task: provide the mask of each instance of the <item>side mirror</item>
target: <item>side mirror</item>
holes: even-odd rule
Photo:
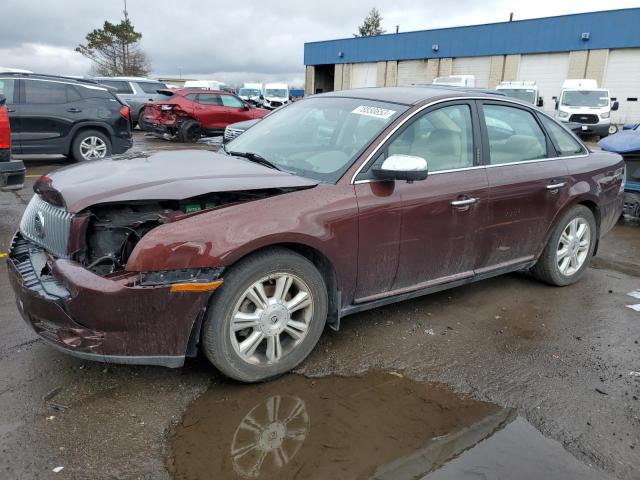
[[[555,110],[558,110],[559,106],[559,102],[557,98],[555,101]]]
[[[544,103],[544,101],[542,97],[539,97],[537,100],[536,106],[539,107],[543,107]]]
[[[260,94],[259,98],[260,100],[264,100],[264,95],[262,94]]]
[[[381,180],[401,180],[414,181],[427,179],[428,173],[428,168],[427,161],[421,157],[395,154],[390,156],[383,161],[381,165],[372,167],[372,172],[375,178]]]
[[[612,112],[613,111],[617,111],[619,108],[619,103],[618,101],[614,101],[611,107]]]

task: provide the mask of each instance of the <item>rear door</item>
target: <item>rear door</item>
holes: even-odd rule
[[[198,95],[194,104],[194,111],[193,113],[196,120],[206,129],[222,129],[223,121],[223,112],[224,108],[219,93],[209,93],[203,92]]]
[[[16,111],[16,103],[18,103],[19,95],[18,89],[19,87],[19,80],[16,78],[0,78],[0,94],[6,98],[6,104],[9,115],[11,134],[12,153],[16,154],[20,154],[20,143],[18,133],[20,130],[20,123],[19,118],[15,115]]]
[[[497,268],[504,268],[533,260],[542,250],[546,234],[555,215],[565,203],[569,196],[568,171],[564,161],[559,158],[551,141],[548,137],[533,110],[523,106],[493,101],[478,101],[484,142],[484,157],[488,159],[487,172],[490,189],[487,226],[482,236],[481,256],[476,273],[481,274]]]
[[[71,84],[55,80],[47,80],[26,78],[22,80],[21,102],[15,105],[15,113],[20,126],[16,137],[21,146],[21,150],[23,154],[40,153],[63,154],[68,153],[69,134],[73,125],[82,114],[82,107],[77,105],[73,100],[79,96]]]

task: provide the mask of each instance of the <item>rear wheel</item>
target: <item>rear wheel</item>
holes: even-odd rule
[[[327,318],[327,290],[321,274],[309,260],[300,255],[285,249],[274,249],[256,254],[242,261],[226,273],[224,284],[215,292],[203,327],[202,348],[209,360],[226,375],[237,380],[248,382],[262,381],[282,374],[292,369],[308,356],[320,337]]]
[[[575,283],[583,275],[591,260],[597,239],[597,227],[593,213],[586,206],[576,205],[567,212],[558,223],[546,247],[537,263],[531,270],[533,275],[537,278],[552,285],[563,286]]]
[[[147,131],[150,129],[144,124],[143,120],[145,113],[145,108],[143,107],[139,112],[137,124],[141,131]]]
[[[71,154],[75,161],[95,160],[104,158],[111,155],[111,143],[108,137],[100,131],[94,130],[84,130],[77,134],[72,143]]]
[[[181,124],[178,134],[179,140],[186,143],[192,143],[197,141],[202,135],[202,127],[197,121],[193,120],[186,120]]]

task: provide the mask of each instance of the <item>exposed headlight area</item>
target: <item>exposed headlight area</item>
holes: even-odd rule
[[[610,118],[610,112],[604,112],[600,114],[600,118],[602,119],[606,119]]]
[[[165,270],[140,273],[139,286],[166,286],[170,285],[172,291],[200,291],[213,290],[223,283],[220,278],[223,268],[197,268],[193,269]]]

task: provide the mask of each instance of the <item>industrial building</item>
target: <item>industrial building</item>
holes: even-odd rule
[[[493,88],[503,81],[535,81],[545,102],[544,109],[552,112],[564,79],[589,78],[610,89],[612,101],[617,100],[621,108],[612,116],[615,123],[640,122],[640,8],[632,8],[489,24],[458,27],[305,43],[304,51],[306,94],[361,87],[406,85],[414,83],[431,83],[435,77],[461,74],[474,75],[478,88]]]

